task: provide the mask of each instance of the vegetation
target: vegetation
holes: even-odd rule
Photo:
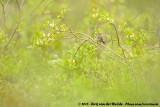
[[[131,0],[133,1],[125,0],[49,0],[0,0],[0,83],[0,105],[3,107],[75,107],[84,104],[109,103],[123,103],[124,106],[130,106],[127,103],[133,104],[138,103],[151,103],[156,104],[160,103],[159,90],[160,90],[159,79],[160,74],[159,70],[160,60],[160,51],[159,10],[159,0]],[[96,39],[97,33],[101,33],[105,43],[105,45]]]

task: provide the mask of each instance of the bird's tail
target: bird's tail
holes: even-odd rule
[[[102,41],[103,44],[106,44],[104,43],[106,42]]]

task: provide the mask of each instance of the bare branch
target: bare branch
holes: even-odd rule
[[[20,10],[22,8],[24,1],[25,0],[22,0],[20,7]]]
[[[74,55],[73,58],[74,59],[78,51],[83,44],[86,43],[87,40],[86,40],[83,42],[82,43],[77,49],[77,50]]]
[[[60,14],[57,12],[50,12],[48,13],[31,13],[34,15],[47,15],[50,14],[48,15],[53,14]]]
[[[99,23],[99,21],[97,21],[97,22],[94,29],[93,30],[91,35],[93,35]]]
[[[20,6],[18,0],[16,0],[16,2],[18,6],[18,7],[20,11]]]
[[[3,13],[3,17],[4,23],[3,28],[4,26],[5,39],[5,44],[6,42],[6,20],[5,15],[6,17],[6,11],[8,4],[10,0],[7,0],[6,6],[4,6],[4,4],[0,1],[1,6],[2,4]]]
[[[40,7],[40,5],[46,0],[41,0],[41,1],[30,13],[21,19],[21,21],[22,21],[29,16],[39,7]]]
[[[4,11],[4,6],[2,2],[0,0],[0,3]]]
[[[96,44],[97,49],[98,48],[105,54],[111,58],[125,65],[126,65],[126,64],[119,60],[113,57],[106,53],[103,49],[98,46],[95,42],[91,41],[95,46]],[[100,44],[99,42],[98,44]]]
[[[115,30],[118,42],[118,44],[121,48],[123,52],[124,57],[126,58],[125,52],[123,48],[120,43],[120,38],[119,38],[116,26],[112,23],[111,22],[111,26],[112,24]]]
[[[133,21],[145,10],[141,10],[132,20]]]
[[[160,47],[160,35],[159,26],[158,13],[158,3],[154,2],[155,8],[155,12],[156,20],[157,28],[159,39],[159,49]],[[157,5],[156,6],[156,4],[157,4]]]
[[[7,0],[6,7],[5,5],[4,11],[6,12],[7,7],[10,0]]]
[[[35,11],[45,0],[42,0],[30,13],[18,21],[18,22],[9,40],[5,45],[4,48],[4,53],[5,51],[12,40],[14,35],[15,35],[15,33],[19,26],[21,22]]]

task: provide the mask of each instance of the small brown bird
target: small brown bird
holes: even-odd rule
[[[101,35],[101,33],[97,33],[96,39],[98,42],[102,42],[104,45],[105,43]]]

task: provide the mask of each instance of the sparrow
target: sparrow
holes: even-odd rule
[[[104,45],[105,43],[101,35],[101,33],[97,33],[96,39],[98,42],[102,42]]]

